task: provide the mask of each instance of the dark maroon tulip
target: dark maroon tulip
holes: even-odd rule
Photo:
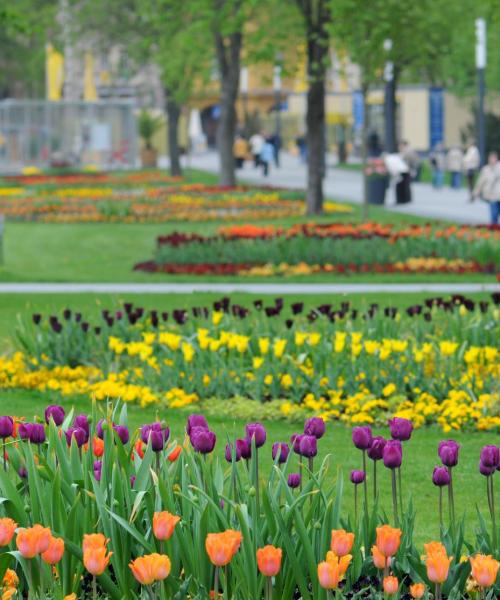
[[[300,486],[301,478],[300,474],[298,473],[290,473],[288,477],[288,486],[291,488],[297,488]]]
[[[18,469],[18,474],[20,478],[25,479],[28,477],[28,473],[26,468],[24,467],[20,467],[19,471]]]
[[[487,445],[482,448],[480,456],[481,463],[487,467],[494,467],[495,469],[499,466],[500,462],[500,448],[495,445]]]
[[[103,424],[105,423],[105,419],[100,419],[97,424],[96,427],[96,432],[97,436],[101,439],[104,439],[104,435]]]
[[[433,471],[432,478],[433,484],[439,487],[446,486],[450,484],[450,474],[447,468],[442,466],[436,466]]]
[[[94,476],[97,481],[101,481],[102,471],[102,462],[98,460],[99,461],[94,461],[93,467],[94,475]]]
[[[363,450],[367,450],[370,448],[372,440],[372,432],[370,426],[358,426],[353,428],[352,433],[352,440],[356,448]]]
[[[18,428],[18,434],[20,438],[21,439],[25,440],[29,440],[30,438],[32,428],[33,424],[31,423],[21,423]]]
[[[82,446],[87,442],[86,434],[85,430],[79,427],[70,427],[65,433],[67,444],[69,446],[71,446],[73,438],[74,439],[78,447]]]
[[[241,458],[247,460],[251,458],[251,442],[248,438],[236,439],[236,446],[237,450],[240,454]]]
[[[4,439],[11,436],[13,434],[14,424],[12,417],[8,416],[0,416],[0,438]]]
[[[266,441],[266,431],[263,425],[257,422],[258,423],[251,423],[247,424],[245,429],[246,431],[246,435],[250,440],[254,439],[256,448],[262,447]]]
[[[188,416],[186,431],[189,437],[191,434],[191,430],[195,427],[200,427],[208,430],[208,424],[206,419],[203,415],[197,414],[193,414]]]
[[[56,426],[59,426],[64,422],[65,412],[62,406],[58,405],[50,405],[46,407],[44,415],[46,423],[49,424],[51,418],[52,418]]]
[[[319,417],[314,417],[309,419],[305,422],[304,431],[305,435],[312,435],[318,439],[320,439],[325,433],[326,428],[325,423],[323,419]]]
[[[309,435],[304,434],[301,438],[299,446],[299,454],[304,457],[311,458],[315,457],[317,454],[317,441],[316,437]]]
[[[241,450],[239,449],[237,444],[236,443],[233,450],[233,444],[227,444],[225,450],[225,457],[228,462],[233,462],[234,459],[237,463],[241,458],[242,456],[241,454]]]
[[[131,475],[130,478],[130,486],[133,488],[135,484],[136,478],[136,476],[135,475]]]
[[[199,452],[203,454],[207,454],[212,452],[215,446],[216,440],[216,434],[213,432],[208,430],[201,427],[197,427],[192,429],[190,439],[192,445],[195,451]]]
[[[384,465],[388,468],[392,469],[399,468],[402,463],[402,448],[400,440],[388,440],[383,450],[383,459]]]
[[[122,444],[126,444],[129,440],[129,431],[127,427],[122,425],[113,425],[114,430],[118,435],[122,443]]]
[[[272,448],[272,457],[274,462],[278,456],[278,463],[286,463],[290,450],[288,444],[284,442],[274,442]]]
[[[487,476],[491,476],[496,471],[496,467],[492,467],[485,465],[481,460],[479,463],[479,471],[482,475]]]
[[[73,427],[78,427],[84,430],[86,434],[86,442],[88,441],[90,432],[90,429],[87,415],[84,414],[80,414],[75,417],[73,423]]]
[[[140,432],[141,439],[146,445],[150,439],[151,441],[151,447],[154,452],[159,452],[163,450],[167,441],[168,441],[170,435],[170,431],[168,427],[163,427],[161,422],[153,422],[155,423],[148,424],[141,427]]]
[[[383,459],[383,451],[385,446],[387,442],[382,436],[376,436],[372,438],[372,442],[370,447],[367,452],[368,456],[371,460],[376,461]]]
[[[41,314],[36,313],[32,315],[32,319],[34,324],[37,325],[39,325],[41,321]]]
[[[298,454],[300,453],[300,442],[302,438],[305,434],[292,434],[291,438],[290,439],[292,446],[294,452]]]
[[[357,485],[362,483],[365,481],[366,475],[364,471],[362,470],[353,470],[350,475],[350,479],[353,484]]]
[[[31,443],[39,444],[44,443],[46,439],[45,428],[43,424],[37,423],[33,423],[31,429],[29,438]]]
[[[394,417],[393,419],[389,420],[389,424],[391,436],[394,439],[402,441],[406,441],[410,439],[413,429],[413,423],[409,420],[404,418]]]
[[[446,440],[439,443],[438,452],[439,457],[444,465],[448,467],[455,467],[458,463],[458,457],[460,445],[456,441],[452,440]]]
[[[303,311],[304,305],[302,302],[297,302],[299,303],[293,303],[291,306],[293,314],[298,315],[296,314],[300,314]]]

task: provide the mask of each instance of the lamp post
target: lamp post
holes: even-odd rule
[[[478,110],[477,121],[478,145],[482,167],[486,162],[486,142],[485,119],[484,105],[485,97],[485,79],[486,57],[486,23],[484,18],[479,18],[475,20],[476,36],[476,64],[478,80]]]
[[[395,117],[395,100],[394,77],[394,66],[392,61],[388,60],[385,64],[384,70],[385,90],[384,103],[385,137],[385,150],[390,153],[396,152]],[[385,39],[383,46],[384,50],[388,53],[392,50],[392,39]]]
[[[280,65],[274,65],[273,83],[273,87],[275,98],[276,123],[275,128],[275,158],[276,166],[279,166],[279,154],[281,143],[281,87],[282,89],[281,73],[282,69]]]
[[[247,133],[248,115],[248,100],[249,80],[249,76],[248,67],[242,67],[240,73],[240,91],[242,100],[243,116],[243,120],[245,133]]]

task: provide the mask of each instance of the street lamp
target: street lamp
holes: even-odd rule
[[[390,153],[396,152],[395,116],[395,104],[394,71],[394,66],[392,61],[388,60],[385,64],[384,70],[385,90],[384,102],[385,132],[385,150]],[[383,45],[384,50],[388,53],[392,50],[392,39],[385,39]]]
[[[275,98],[276,123],[275,142],[275,158],[276,166],[279,166],[279,153],[281,142],[281,90],[282,86],[281,73],[282,69],[280,65],[274,65],[273,83],[273,87]]]
[[[479,18],[475,20],[476,38],[476,64],[478,79],[478,122],[477,126],[478,136],[478,144],[481,161],[481,166],[486,163],[486,143],[485,120],[484,104],[485,98],[485,79],[486,57],[486,23],[484,18]]]

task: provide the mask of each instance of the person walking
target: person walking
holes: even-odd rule
[[[451,175],[451,189],[460,189],[461,185],[461,176],[463,165],[463,160],[464,156],[462,150],[457,146],[450,148],[447,154],[446,161],[447,165],[447,169]]]
[[[465,153],[463,161],[463,169],[465,173],[471,202],[473,201],[473,193],[475,180],[477,172],[480,166],[480,153],[474,141],[469,143],[469,144]]]
[[[441,142],[438,142],[435,146],[429,157],[432,171],[432,184],[435,189],[441,189],[443,185],[444,181],[444,171],[446,162],[446,158],[443,146]]]
[[[420,169],[421,161],[419,156],[417,152],[410,145],[408,141],[402,140],[399,146],[400,153],[402,158],[408,166],[410,175],[411,181],[418,181],[420,176]]]
[[[269,172],[269,167],[274,158],[274,146],[269,140],[265,140],[262,150],[260,154],[260,163],[263,168],[263,175],[267,177]]]
[[[495,152],[490,152],[488,156],[488,164],[481,169],[479,177],[473,191],[473,199],[479,198],[489,203],[490,213],[490,221],[492,225],[498,224],[500,215],[500,164],[498,160],[498,154]]]
[[[259,132],[257,132],[250,137],[249,141],[251,152],[253,156],[255,168],[259,167],[260,163],[260,157],[263,147],[265,143],[265,139],[263,135]]]
[[[243,168],[244,162],[248,156],[248,144],[246,140],[243,135],[237,135],[233,147],[233,153],[235,158],[236,164],[236,168],[239,169]]]
[[[299,162],[302,164],[306,164],[307,160],[307,153],[306,138],[304,134],[300,134],[295,140],[298,151],[299,157]]]

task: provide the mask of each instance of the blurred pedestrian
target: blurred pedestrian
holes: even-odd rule
[[[496,152],[490,152],[488,156],[488,164],[481,169],[479,177],[473,191],[473,199],[479,198],[489,203],[490,213],[490,220],[491,224],[498,224],[500,213],[500,164],[498,160],[498,156]]]
[[[410,170],[408,164],[403,159],[401,153],[393,153],[384,155],[384,161],[388,171],[391,176],[392,180],[395,184],[395,198],[396,204],[405,204],[411,202]]]
[[[420,158],[417,152],[410,145],[408,141],[402,140],[399,146],[401,156],[409,168],[409,172],[411,181],[418,181],[420,176],[421,162]]]
[[[451,189],[459,189],[461,186],[461,176],[463,164],[463,160],[464,156],[462,151],[460,147],[456,146],[449,149],[446,158],[446,163],[447,169],[451,175]]]
[[[466,175],[468,188],[471,202],[473,201],[473,193],[475,180],[477,172],[480,166],[480,153],[474,141],[471,141],[468,146],[463,159],[463,169]]]
[[[233,153],[235,158],[236,164],[236,168],[239,169],[243,168],[244,162],[248,157],[249,152],[247,139],[245,139],[243,135],[237,135],[233,147]]]
[[[260,163],[263,168],[263,175],[267,177],[269,172],[269,167],[274,158],[274,147],[270,141],[266,139],[262,148],[260,155]]]
[[[260,164],[260,157],[263,147],[265,143],[265,139],[261,132],[257,132],[250,137],[249,141],[251,152],[253,156],[254,162],[254,166],[257,168]]]
[[[301,164],[305,164],[307,160],[307,151],[306,140],[305,135],[301,134],[295,140],[297,148],[298,148],[299,158]]]
[[[269,138],[269,140],[273,146],[273,156],[275,165],[279,168],[280,164],[280,160],[279,155],[282,143],[281,137],[277,131],[274,135]]]
[[[435,146],[429,157],[431,166],[432,174],[432,184],[435,189],[441,189],[443,185],[444,181],[444,171],[446,163],[446,158],[442,142],[438,142]]]

